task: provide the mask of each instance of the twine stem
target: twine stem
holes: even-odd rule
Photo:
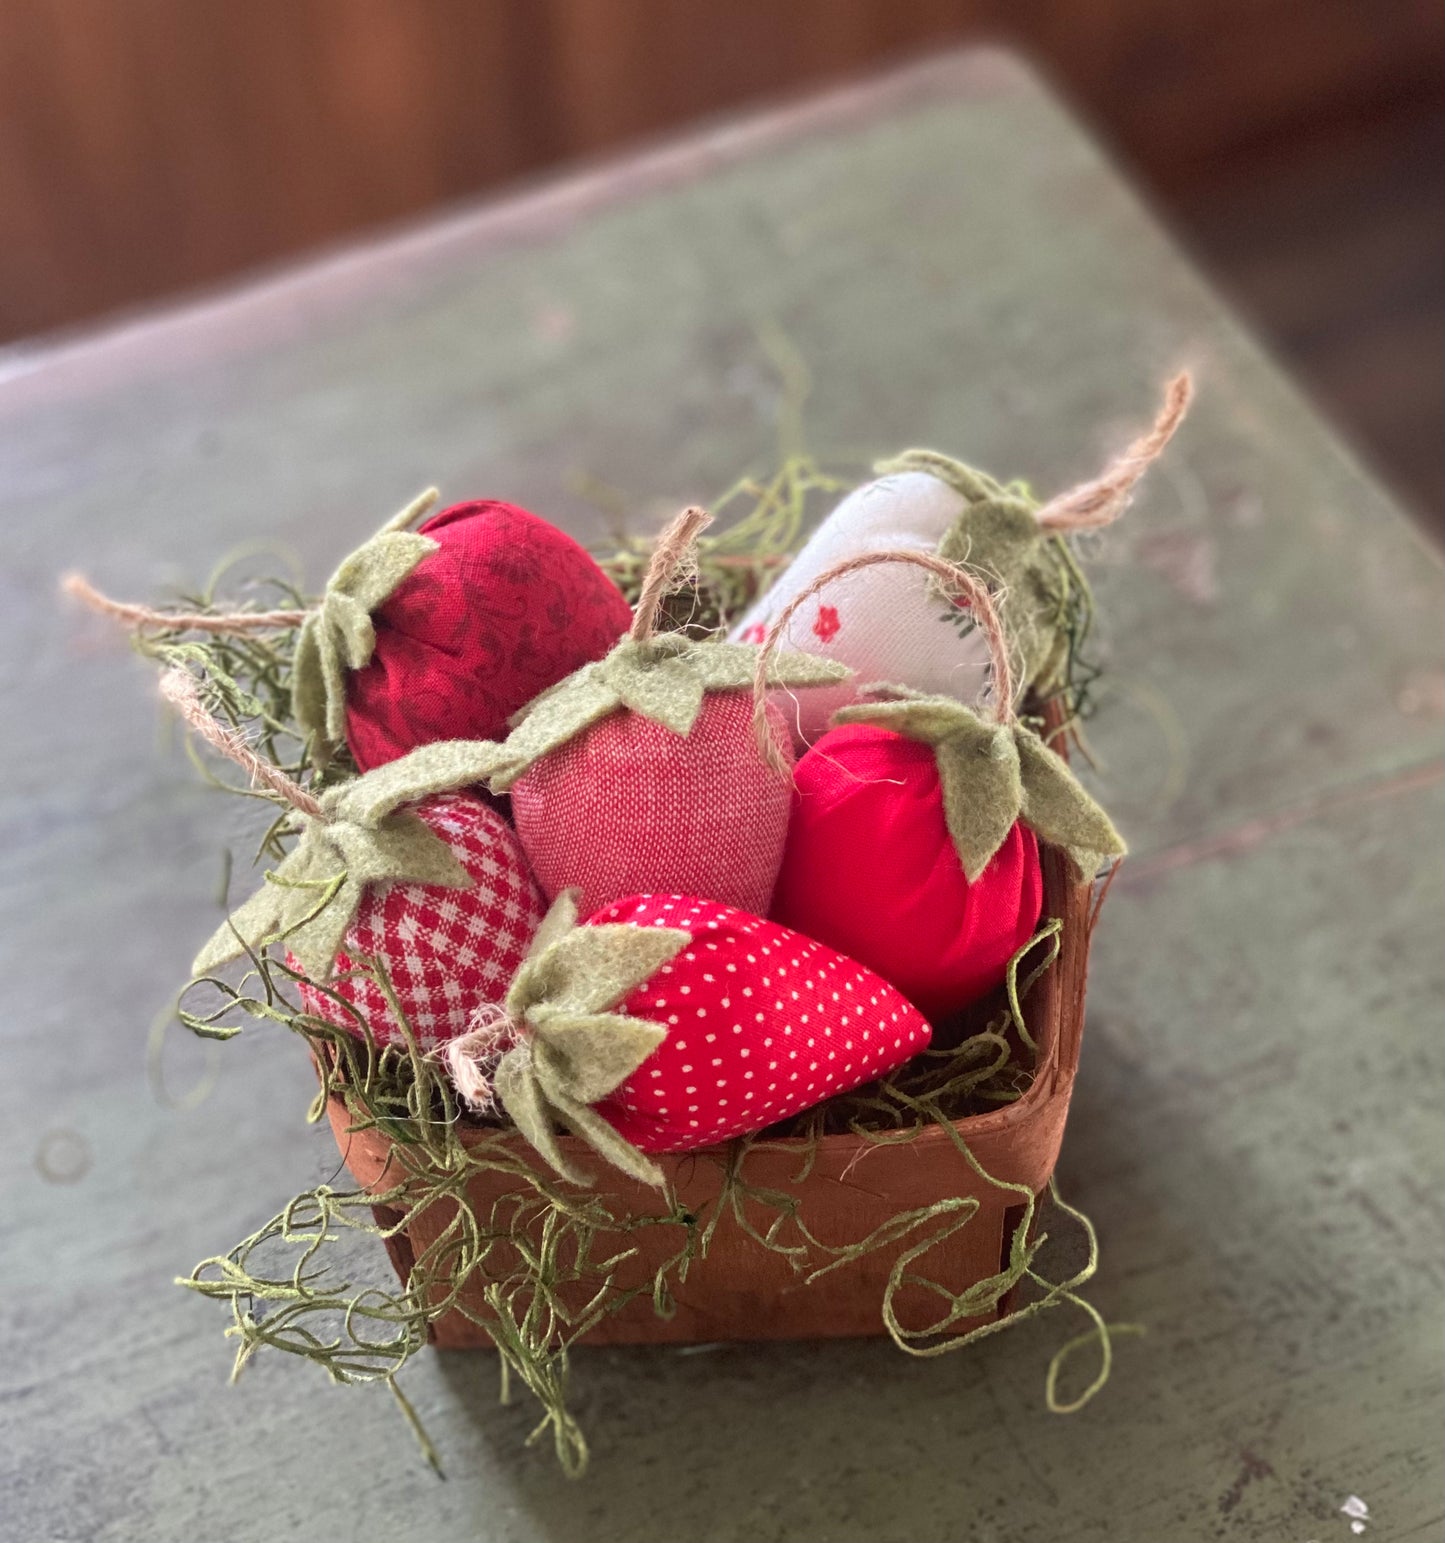
[[[652,637],[662,601],[667,592],[680,582],[692,560],[696,539],[713,517],[701,507],[690,506],[673,519],[660,535],[650,561],[639,596],[628,636],[638,643]]]
[[[177,711],[185,723],[216,749],[246,771],[253,785],[260,783],[279,795],[299,811],[313,818],[325,818],[320,803],[282,770],[256,753],[247,742],[240,730],[222,723],[205,705],[194,677],[187,670],[174,666],[165,671],[160,678],[160,693]]]
[[[1167,383],[1163,404],[1151,428],[1110,463],[1098,478],[1087,481],[1055,497],[1038,511],[1037,518],[1042,528],[1061,534],[1098,529],[1111,524],[1124,512],[1139,481],[1167,446],[1186,415],[1193,396],[1192,376],[1183,370]]]
[[[281,630],[299,627],[310,613],[304,610],[277,610],[261,612],[209,613],[167,612],[142,605],[118,601],[100,592],[81,573],[69,573],[61,580],[61,587],[64,592],[98,614],[107,616],[133,629],[153,627],[169,630],[190,630],[221,634],[254,631]]]

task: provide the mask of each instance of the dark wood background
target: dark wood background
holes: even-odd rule
[[[1441,346],[1445,338],[1445,221],[1439,184],[1445,9],[1433,0],[728,0],[41,0],[0,0],[0,340],[54,328],[187,289],[397,220],[576,158],[626,145],[701,116],[851,75],[904,52],[972,39],[1009,42],[1031,56],[1110,143],[1217,277],[1419,508],[1437,512],[1445,492],[1439,453]]]

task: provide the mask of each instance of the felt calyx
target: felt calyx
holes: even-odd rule
[[[566,744],[594,724],[626,708],[684,738],[693,731],[707,693],[752,690],[758,650],[752,645],[698,642],[674,633],[649,637],[622,639],[604,659],[586,666],[545,693],[516,716],[514,728],[498,752],[499,764],[489,779],[493,792],[503,793],[538,760]],[[850,673],[844,665],[799,653],[776,658],[768,674],[768,686],[801,687],[836,682]]]
[[[855,704],[834,715],[838,724],[870,724],[932,746],[939,774],[946,823],[967,879],[976,880],[999,850],[1015,823],[1021,821],[1043,841],[1064,851],[1082,879],[1091,879],[1108,860],[1123,855],[1126,846],[1105,812],[1080,784],[1065,761],[1020,721],[990,722],[954,698],[921,696],[899,686],[873,686],[867,694],[892,698]]]
[[[407,528],[439,501],[434,487],[421,494],[343,561],[326,586],[318,608],[307,616],[298,638],[293,672],[292,705],[297,724],[320,744],[339,744],[346,736],[346,672],[363,669],[372,659],[376,638],[372,615],[427,556],[438,550],[438,542]]]
[[[947,484],[965,499],[965,507],[938,543],[937,554],[944,561],[965,565],[989,583],[1018,665],[1018,684],[1047,688],[1058,678],[1067,660],[1069,618],[1078,603],[1088,604],[1087,585],[1061,537],[1038,520],[1039,505],[1020,483],[1005,487],[985,474],[935,451],[914,449],[874,466],[879,475],[922,471]]]
[[[292,818],[300,827],[300,841],[274,871],[267,872],[262,888],[238,909],[204,946],[193,965],[193,974],[203,975],[246,953],[283,939],[307,976],[318,982],[328,981],[348,929],[369,886],[395,881],[464,890],[473,882],[454,852],[408,807],[436,794],[470,786],[482,780],[495,747],[487,742],[450,741],[424,746],[399,760],[321,794],[316,813],[299,812]]]
[[[503,1055],[492,1078],[496,1096],[523,1136],[559,1174],[575,1183],[591,1182],[564,1158],[553,1131],[553,1120],[560,1120],[614,1166],[647,1183],[662,1185],[660,1169],[590,1107],[624,1082],[668,1035],[666,1026],[614,1011],[618,1004],[687,946],[691,934],[675,928],[604,925],[579,927],[575,891],[559,896],[539,930],[531,952],[506,995],[504,1010],[510,1034],[520,1041]]]

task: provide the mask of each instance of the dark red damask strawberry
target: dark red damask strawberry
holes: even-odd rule
[[[547,688],[608,651],[632,615],[620,591],[576,541],[540,518],[514,505],[488,500],[457,504],[429,518],[415,531],[408,529],[435,494],[414,503],[342,564],[301,633],[296,657],[293,704],[298,723],[320,743],[346,742],[363,772],[434,741],[495,739],[505,735],[508,718]]]

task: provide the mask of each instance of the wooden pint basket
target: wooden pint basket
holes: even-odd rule
[[[651,1287],[656,1269],[677,1252],[677,1227],[639,1225],[621,1246],[635,1250],[619,1267],[611,1289],[636,1294],[582,1337],[587,1343],[688,1343],[880,1335],[886,1331],[881,1308],[895,1261],[930,1235],[926,1228],[853,1257],[809,1281],[782,1255],[762,1245],[725,1215],[674,1291],[675,1311],[665,1318],[654,1310]],[[850,1134],[765,1142],[747,1154],[743,1170],[750,1187],[793,1194],[812,1234],[827,1246],[855,1244],[903,1213],[970,1195],[979,1207],[964,1226],[938,1228],[939,1241],[917,1259],[929,1278],[957,1293],[1002,1271],[1025,1209],[1024,1196],[982,1178],[942,1127],[929,1126],[908,1140],[882,1145]],[[1016,1102],[954,1123],[954,1130],[985,1175],[1038,1193],[1047,1185],[1059,1154],[1080,1050],[1091,923],[1091,885],[1079,882],[1061,853],[1043,847],[1044,915],[1062,920],[1060,954],[1035,982],[1021,1005],[1039,1053],[1034,1081]],[[327,1111],[339,1148],[356,1182],[375,1195],[394,1189],[401,1176],[384,1132],[354,1129],[344,1101],[333,1095]],[[658,1158],[678,1201],[696,1216],[710,1216],[724,1188],[723,1148]],[[667,1214],[658,1192],[604,1165],[588,1147],[571,1136],[560,1138],[565,1153],[596,1178],[596,1191],[616,1214],[640,1218]],[[389,1253],[404,1283],[414,1259],[446,1229],[452,1202],[435,1202],[388,1240]],[[904,1331],[922,1332],[939,1318],[937,1294],[905,1283],[894,1295],[894,1310]],[[454,1308],[432,1322],[431,1340],[442,1348],[489,1345],[487,1333]],[[483,1217],[518,1181],[486,1170],[469,1181],[468,1200]],[[463,1287],[462,1303],[486,1317],[479,1280]],[[569,1305],[580,1309],[595,1294],[596,1284],[578,1281]],[[379,1205],[377,1220],[388,1228],[399,1226],[401,1214]],[[464,1131],[464,1142],[495,1140],[496,1132]],[[963,1333],[988,1318],[951,1323],[948,1333]],[[540,1163],[519,1136],[514,1150]],[[762,1231],[777,1212],[755,1219]]]

